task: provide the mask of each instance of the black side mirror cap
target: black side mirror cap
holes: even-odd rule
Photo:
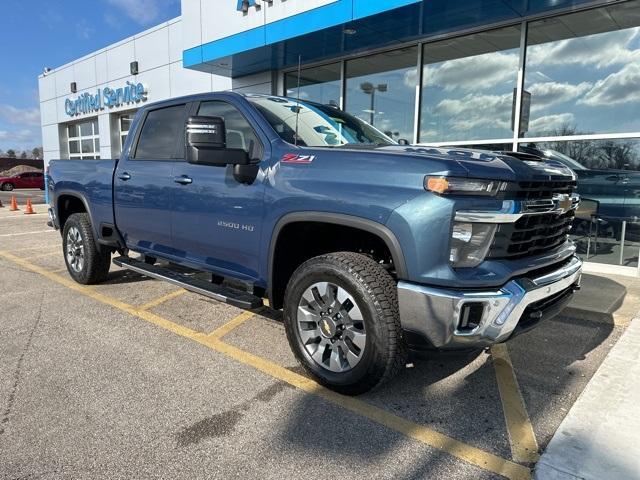
[[[206,116],[192,116],[187,120],[186,129],[187,160],[189,163],[215,166],[236,165],[246,165],[250,162],[248,153],[241,149],[229,149],[226,145],[226,129],[224,120],[220,117]]]

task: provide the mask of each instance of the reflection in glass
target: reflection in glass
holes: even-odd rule
[[[597,133],[640,132],[640,30],[639,1],[635,0],[610,6],[532,22],[529,26],[525,86],[525,90],[531,94],[530,120],[526,136],[559,136]]]
[[[80,127],[80,135],[84,137],[87,136],[92,136],[93,134],[93,122],[84,122],[79,125]]]
[[[512,137],[512,113],[519,61],[520,26],[506,28],[424,45],[423,85],[420,128],[420,142],[428,142],[498,139]]]
[[[629,266],[633,264],[633,258],[637,258],[637,248],[633,246],[620,250],[623,239],[627,243],[640,242],[640,140],[636,139],[623,140],[599,140],[561,141],[538,143],[523,143],[519,150],[563,163],[573,169],[577,176],[577,191],[580,195],[582,202],[572,229],[572,239],[576,244],[578,252],[584,259],[595,262]]]
[[[411,47],[348,61],[346,65],[346,92],[345,109],[353,115],[373,125],[395,140],[403,139],[411,142],[413,138],[417,76],[417,67],[418,51],[417,47]]]
[[[341,63],[335,63],[301,70],[300,81],[300,100],[307,100],[323,104],[338,106],[340,105],[341,89]],[[293,98],[298,98],[298,76],[297,71],[286,74],[285,81],[286,96]]]

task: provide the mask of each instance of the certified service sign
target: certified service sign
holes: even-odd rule
[[[113,108],[147,101],[148,89],[143,83],[137,83],[126,82],[126,86],[115,89],[108,87],[102,89],[98,89],[95,94],[85,93],[74,99],[65,99],[65,111],[67,115],[71,117],[103,110],[106,108]]]

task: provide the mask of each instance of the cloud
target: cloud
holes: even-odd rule
[[[577,85],[568,83],[546,82],[533,84],[527,90],[532,94],[532,110],[538,110],[556,104],[565,102],[579,97],[592,88],[593,84],[589,82],[583,82]]]
[[[449,91],[459,88],[465,90],[478,90],[490,88],[507,81],[515,81],[515,73],[518,67],[518,54],[497,52],[486,54],[446,61],[436,66],[425,66],[424,81],[427,86],[439,86]]]
[[[469,94],[460,99],[449,99],[443,100],[434,108],[434,113],[448,119],[447,122],[453,130],[460,131],[465,131],[482,126],[489,126],[507,129],[511,128],[512,94],[498,95],[479,95]]]
[[[572,113],[561,113],[563,114],[558,114],[543,116],[532,120],[529,125],[529,132],[534,132],[541,134],[551,133],[555,130],[557,130],[564,126],[574,123],[575,118]]]
[[[596,83],[591,90],[586,93],[579,103],[590,106],[607,106],[640,101],[640,64],[636,63],[630,63],[617,72],[610,75]]]
[[[9,105],[0,105],[0,118],[11,124],[18,125],[40,125],[40,112],[38,108],[30,108],[22,109]]]
[[[137,23],[141,25],[148,25],[156,22],[159,18],[164,16],[164,12],[170,6],[176,3],[177,0],[106,0],[107,3],[118,9],[118,11],[124,14]],[[108,13],[105,18],[108,24],[112,25],[114,17]]]
[[[640,31],[640,27],[592,35],[584,37],[575,38],[533,46],[528,49],[528,66],[563,65],[594,65],[600,68],[617,64],[629,63],[640,59],[640,50],[632,50],[627,47]]]
[[[18,143],[22,146],[28,145],[35,146],[41,143],[40,134],[28,129],[20,129],[22,130],[14,131],[0,130],[0,141],[10,143],[16,147]]]

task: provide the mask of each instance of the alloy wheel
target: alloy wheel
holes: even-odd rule
[[[73,226],[69,230],[67,234],[66,251],[67,264],[76,272],[81,272],[84,266],[85,260],[85,252],[83,240],[80,232],[77,227]]]

